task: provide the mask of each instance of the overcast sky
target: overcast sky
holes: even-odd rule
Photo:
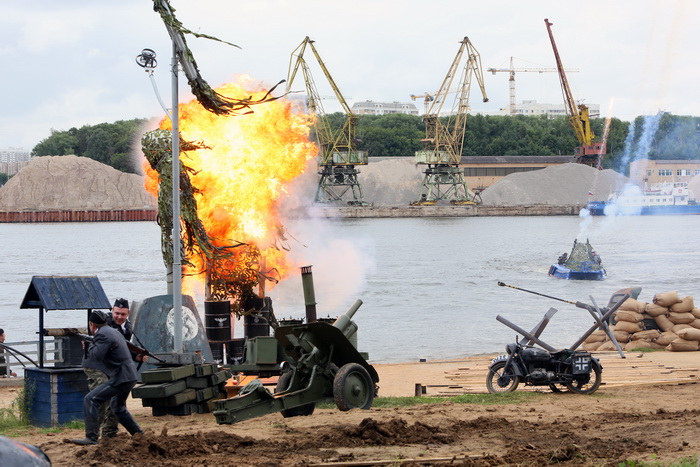
[[[486,74],[486,67],[508,68],[511,55],[517,68],[556,66],[543,18],[549,18],[564,67],[580,70],[567,76],[576,100],[601,106],[601,114],[628,120],[663,110],[679,115],[700,115],[700,56],[700,2],[665,0],[512,1],[424,0],[296,0],[170,0],[184,26],[242,46],[242,50],[204,39],[186,37],[204,78],[213,87],[232,81],[237,74],[247,74],[268,85],[286,78],[291,53],[308,34],[349,104],[364,100],[411,102],[410,95],[437,91],[465,35],[481,54],[489,103],[482,104],[478,88],[472,87],[471,110],[491,113],[509,105],[508,73]],[[29,150],[52,132],[87,125],[163,115],[146,72],[135,64],[135,57],[146,47],[156,51],[159,64],[154,75],[165,103],[171,103],[170,40],[161,18],[152,9],[152,0],[35,0],[0,4],[0,57],[2,61],[0,148],[19,147]],[[556,104],[563,103],[557,73],[516,73],[516,99]],[[320,95],[333,94],[314,62],[310,62]],[[185,80],[181,79],[181,101],[192,98]],[[304,89],[301,78],[293,88]],[[422,101],[415,102],[422,113]],[[328,112],[336,109],[325,103]]]

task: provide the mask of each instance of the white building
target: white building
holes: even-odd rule
[[[567,113],[564,104],[551,104],[539,103],[535,100],[523,100],[520,104],[516,104],[516,115],[536,116],[541,115],[546,115],[550,118],[562,116],[566,117]],[[588,106],[590,116],[595,118],[600,116],[600,104],[587,104]],[[505,108],[498,112],[503,115],[507,115],[509,109]]]
[[[30,160],[30,152],[25,150],[22,148],[16,148],[10,147],[6,149],[0,149],[0,163],[25,162]]]
[[[385,102],[376,102],[369,100],[366,101],[354,103],[351,108],[352,112],[358,115],[381,115],[394,114],[398,113],[418,116],[418,110],[414,103],[407,103],[393,102],[389,103]]]

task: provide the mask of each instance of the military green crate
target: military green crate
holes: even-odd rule
[[[205,403],[208,407],[208,412],[206,413],[212,412],[217,409],[216,408],[216,402],[219,400],[225,399],[228,395],[224,392],[218,392],[216,396],[213,398],[205,402]]]
[[[214,386],[224,382],[231,377],[231,373],[230,370],[222,370],[208,377],[210,378],[209,382],[209,386]]]
[[[183,366],[163,368],[144,371],[141,374],[141,378],[142,382],[147,384],[154,383],[161,383],[174,381],[186,378],[186,377],[194,375],[195,371],[195,365],[183,365]]]
[[[189,410],[194,414],[195,413],[200,414],[209,413],[212,411],[211,410],[205,401],[201,403],[194,403],[184,404],[188,406],[189,406]]]
[[[207,376],[216,373],[218,366],[216,363],[211,363],[209,364],[195,365],[195,376],[199,377],[203,376]]]
[[[211,381],[210,383],[211,376],[195,377],[197,376],[190,376],[185,379],[186,384],[188,388],[202,389],[208,387],[212,386]]]
[[[142,405],[145,407],[162,407],[175,406],[197,400],[197,391],[194,389],[185,389],[184,391],[167,397],[159,398],[146,398],[142,399]]]
[[[167,407],[152,407],[152,416],[158,416],[170,415],[181,416],[188,415],[192,414],[192,409],[191,404],[182,404],[182,405]]]
[[[196,391],[197,395],[197,402],[202,402],[211,399],[216,396],[219,392],[218,387],[214,386],[215,387],[209,387],[202,389]]]
[[[180,380],[172,382],[157,384],[146,384],[136,387],[132,391],[132,398],[147,398],[151,399],[156,398],[164,398],[181,392],[186,389],[186,384],[184,380]]]

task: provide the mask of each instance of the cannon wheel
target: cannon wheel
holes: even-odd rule
[[[361,365],[357,363],[348,363],[341,367],[334,378],[333,387],[334,400],[339,410],[343,411],[347,411],[354,408],[369,409],[373,403],[374,395],[374,384],[367,370]]]
[[[315,407],[315,403],[309,403],[304,405],[280,411],[281,415],[285,418],[300,416],[308,416],[314,413]],[[277,393],[287,390],[293,374],[290,370],[280,375],[274,392]]]

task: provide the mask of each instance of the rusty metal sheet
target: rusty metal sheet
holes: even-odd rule
[[[31,283],[20,306],[21,309],[31,309],[42,308],[46,310],[69,310],[92,309],[111,309],[110,303],[97,277],[93,276],[33,276]]]

